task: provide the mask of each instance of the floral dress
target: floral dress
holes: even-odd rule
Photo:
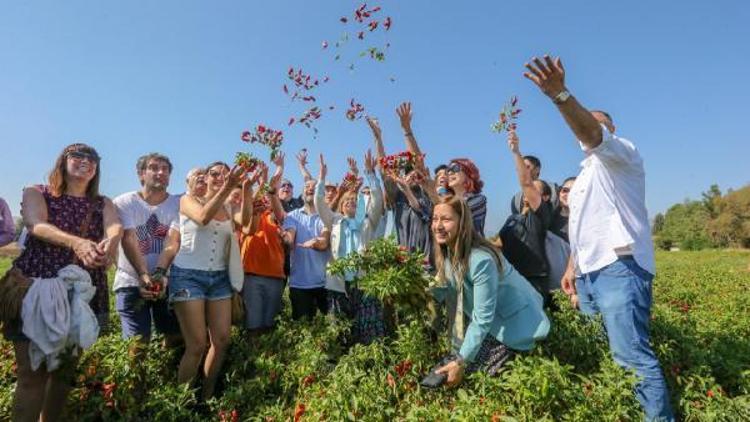
[[[47,205],[48,223],[67,233],[97,242],[101,241],[104,236],[103,212],[104,206],[103,198],[99,197],[93,200],[87,197],[76,197],[63,194],[58,197],[53,196],[48,186],[39,186]],[[25,248],[21,255],[14,261],[13,266],[22,271],[24,275],[33,278],[55,278],[59,270],[70,264],[82,265],[71,248],[56,245],[29,234],[26,241]],[[109,299],[106,270],[102,268],[85,268],[91,277],[92,283],[96,288],[96,293],[90,304],[92,310],[96,315],[102,328],[107,326],[109,311]],[[91,216],[85,221],[91,209]]]

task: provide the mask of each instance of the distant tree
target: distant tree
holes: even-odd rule
[[[717,184],[712,184],[708,191],[702,193],[702,202],[712,219],[718,214],[718,208],[722,199],[722,194],[720,189]]]
[[[730,190],[716,202],[716,215],[707,224],[706,230],[709,237],[716,246],[721,247],[750,247],[750,184],[738,190]]]
[[[652,234],[657,235],[663,230],[665,220],[665,216],[661,213],[657,213],[654,218],[652,228]]]
[[[679,245],[680,249],[697,250],[712,246],[711,241],[706,231],[706,227],[707,223],[710,219],[710,215],[702,202],[686,200],[684,203],[672,206],[665,214],[662,228],[659,233],[659,243],[660,247],[665,247],[675,245]]]

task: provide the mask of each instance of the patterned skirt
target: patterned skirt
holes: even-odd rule
[[[466,365],[465,373],[470,374],[477,371],[481,371],[486,373],[492,377],[500,373],[505,365],[516,353],[491,335],[487,335],[485,339],[482,343],[474,361]]]
[[[328,293],[328,312],[333,315],[350,319],[352,323],[351,338],[347,338],[347,342],[354,344],[362,344],[366,345],[371,343],[375,340],[385,337],[387,332],[384,317],[383,307],[378,300],[365,294],[358,288],[349,285],[347,288],[348,294],[330,291]]]

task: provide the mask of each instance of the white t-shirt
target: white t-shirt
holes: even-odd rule
[[[163,249],[170,226],[176,226],[179,216],[179,195],[170,195],[161,203],[157,205],[151,205],[144,201],[137,191],[123,194],[115,198],[113,202],[122,223],[124,230],[134,230],[137,236],[140,252],[144,257],[149,273],[155,269],[159,255]],[[140,283],[137,273],[125,255],[122,247],[120,247],[119,254],[113,287],[114,291],[126,287],[138,287]]]

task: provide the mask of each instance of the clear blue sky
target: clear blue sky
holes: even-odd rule
[[[582,155],[557,111],[522,74],[524,62],[532,55],[548,53],[563,56],[569,89],[588,107],[606,109],[614,116],[619,134],[635,142],[645,159],[647,172],[647,204],[652,215],[687,197],[695,198],[713,182],[725,189],[749,183],[750,142],[746,128],[750,112],[750,2],[738,1],[591,2],[587,1],[499,2],[385,1],[378,3],[394,22],[386,40],[391,43],[385,63],[356,59],[353,73],[346,68],[352,56],[373,42],[348,43],[340,63],[320,47],[323,40],[335,40],[347,27],[337,19],[352,12],[359,3],[344,1],[131,1],[121,2],[65,1],[3,2],[0,6],[0,123],[3,171],[0,193],[18,215],[22,186],[43,181],[60,149],[80,139],[95,146],[102,156],[102,191],[110,196],[138,188],[133,163],[144,152],[157,151],[170,155],[176,165],[171,190],[182,192],[187,169],[217,159],[230,160],[241,147],[239,132],[260,122],[285,130],[287,153],[306,147],[313,153],[325,152],[333,176],[343,175],[346,154],[360,154],[372,143],[365,121],[350,122],[343,117],[346,102],[353,96],[382,121],[387,148],[393,153],[404,148],[394,109],[402,100],[412,100],[415,112],[414,130],[431,166],[455,156],[469,156],[479,165],[489,200],[488,228],[497,229],[508,212],[509,199],[518,186],[505,140],[488,129],[508,96],[518,94],[523,110],[519,126],[522,151],[542,158],[544,179],[558,181],[577,172]],[[317,141],[303,127],[286,128],[286,121],[302,107],[290,104],[280,89],[290,64],[332,78],[317,94],[323,106],[334,103],[338,109],[323,116]],[[297,181],[296,167],[288,166]]]

